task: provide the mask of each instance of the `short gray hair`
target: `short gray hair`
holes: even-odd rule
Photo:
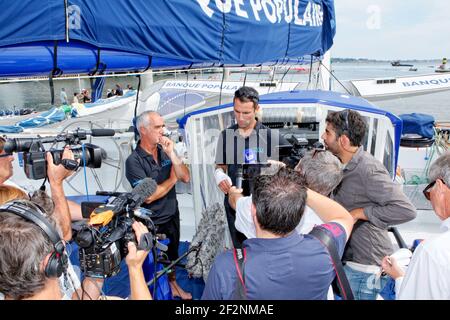
[[[150,121],[150,117],[152,114],[156,114],[159,115],[159,113],[155,111],[145,111],[138,116],[136,120],[136,128],[140,133],[140,128],[143,127],[149,126],[151,122]]]
[[[315,149],[307,152],[300,160],[295,169],[297,171],[301,171],[305,177],[308,188],[309,188],[323,195],[328,196],[340,183],[343,177],[343,167],[338,158],[328,151],[322,150],[315,151]]]
[[[450,189],[450,151],[447,151],[447,152],[440,156],[431,166],[429,172],[429,177],[430,181],[436,181],[437,179],[441,179]]]

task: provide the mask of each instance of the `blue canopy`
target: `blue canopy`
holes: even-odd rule
[[[271,61],[282,62],[291,59],[296,60],[305,55],[322,55],[332,46],[335,28],[334,0],[243,1],[223,0],[218,1],[202,0],[114,0],[70,0],[66,1],[56,0],[37,1],[29,0],[3,0],[0,15],[0,58],[7,52],[8,59],[0,59],[0,76],[14,74],[4,71],[5,67],[19,64],[12,58],[11,49],[16,53],[23,49],[30,51],[30,46],[37,43],[49,55],[49,59],[43,61],[47,68],[59,67],[57,61],[70,54],[74,57],[83,54],[78,51],[71,53],[65,49],[55,55],[54,40],[58,47],[72,48],[72,44],[89,51],[90,67],[79,68],[84,59],[72,61],[73,66],[65,66],[64,73],[72,73],[96,68],[105,56],[91,48],[115,52],[142,55],[145,59],[134,57],[135,69],[141,71],[149,67],[163,68],[167,65],[188,67],[193,64],[208,65],[252,65]],[[122,59],[118,58],[130,70],[128,59]],[[30,53],[30,62],[37,63],[33,57]]]

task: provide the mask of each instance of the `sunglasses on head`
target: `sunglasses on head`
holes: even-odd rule
[[[341,131],[349,131],[349,121],[348,123],[349,110],[347,109],[343,110],[345,111],[340,112],[340,116],[343,120],[344,122],[345,120],[345,128]]]
[[[432,182],[427,185],[423,191],[423,193],[425,197],[428,201],[430,201],[430,197],[431,187],[432,189],[434,185],[435,185],[437,180],[436,180]],[[445,182],[441,180],[444,185],[445,185]]]

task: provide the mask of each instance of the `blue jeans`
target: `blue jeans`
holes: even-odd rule
[[[382,276],[378,278],[375,274],[371,273],[366,273],[355,270],[344,264],[344,270],[348,279],[355,298],[355,300],[376,300],[377,295],[383,288],[386,284],[389,279],[389,276]]]

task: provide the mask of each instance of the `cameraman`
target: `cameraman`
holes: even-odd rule
[[[34,222],[25,219],[11,211],[10,206],[16,206],[18,201],[12,201],[0,207],[0,262],[0,291],[4,294],[6,299],[23,299],[58,300],[62,298],[58,277],[49,271],[48,265],[56,261],[61,264],[64,276],[67,272],[67,265],[54,251],[60,252],[56,245],[62,242],[60,229],[55,221],[49,217],[31,202],[22,200],[19,205],[27,207],[28,214],[37,217],[48,225],[52,234],[57,234],[59,239],[57,243],[50,239],[49,230],[45,231]],[[151,300],[151,295],[147,287],[142,269],[142,265],[148,253],[147,251],[137,250],[135,244],[130,242],[128,245],[129,253],[126,258],[130,275],[131,298]],[[149,232],[144,225],[134,221],[133,228],[139,242],[142,234]]]

